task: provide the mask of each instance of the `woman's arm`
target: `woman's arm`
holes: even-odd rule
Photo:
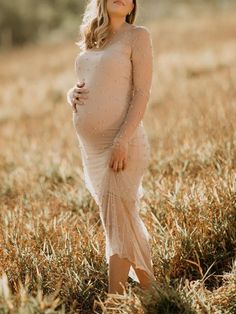
[[[131,56],[133,72],[133,96],[125,119],[119,131],[114,140],[115,143],[127,143],[134,133],[134,132],[141,121],[144,115],[146,108],[150,95],[152,82],[153,66],[153,62],[152,41],[151,37],[150,32],[145,26],[138,26],[134,31],[132,38],[132,52]]]

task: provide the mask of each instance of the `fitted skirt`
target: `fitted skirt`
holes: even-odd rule
[[[153,266],[151,258],[150,235],[140,215],[141,203],[141,199],[144,195],[144,188],[142,182],[144,174],[150,161],[150,147],[142,120],[128,143],[128,157],[127,164],[125,169],[117,172],[109,167],[109,163],[111,155],[111,145],[116,134],[119,130],[116,128],[107,130],[106,132],[99,132],[95,130],[82,134],[77,126],[75,113],[73,123],[76,131],[80,149],[83,168],[84,180],[86,186],[98,206],[106,242],[105,254],[108,265],[110,256],[117,254],[122,258],[127,258],[137,268],[146,271],[150,278],[155,279],[153,272]],[[135,281],[140,282],[133,267],[131,265],[128,276]]]

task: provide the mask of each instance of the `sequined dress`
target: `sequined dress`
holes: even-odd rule
[[[98,205],[106,241],[106,260],[108,264],[110,255],[117,254],[121,257],[126,258],[138,268],[144,270],[154,279],[150,245],[150,235],[140,215],[141,199],[144,194],[144,188],[142,184],[143,176],[150,161],[150,147],[144,127],[137,110],[146,106],[149,98],[152,78],[152,44],[149,31],[146,27],[132,25],[113,41],[102,49],[95,48],[83,51],[75,58],[75,69],[79,82],[84,81],[89,93],[84,105],[77,105],[77,110],[72,119],[78,139],[81,153],[85,185]],[[114,139],[123,126],[124,136],[128,143],[128,159],[126,169],[116,172],[109,167],[109,162],[111,154],[111,146]],[[129,277],[138,282],[140,281],[131,265],[129,272]],[[72,98],[73,86],[67,93],[67,101],[72,106]],[[137,108],[128,114],[130,106]],[[132,123],[137,126],[132,128]]]

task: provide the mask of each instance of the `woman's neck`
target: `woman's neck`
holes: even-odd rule
[[[110,18],[110,28],[112,33],[115,33],[119,31],[126,23],[126,22],[125,18],[117,17],[114,17]]]

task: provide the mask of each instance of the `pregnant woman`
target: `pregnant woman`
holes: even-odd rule
[[[98,206],[106,240],[106,261],[109,266],[109,283],[108,294],[122,294],[128,276],[139,283],[142,289],[152,288],[152,284],[155,280],[149,242],[150,236],[139,214],[141,204],[140,200],[144,194],[142,183],[143,175],[150,161],[150,148],[142,120],[150,95],[152,80],[152,42],[149,30],[144,26],[133,25],[138,7],[135,0],[93,0],[88,3],[85,11],[80,29],[82,38],[78,44],[81,49],[75,60],[75,66],[78,82],[67,93],[67,100],[73,109],[73,122],[80,146],[85,184]]]

